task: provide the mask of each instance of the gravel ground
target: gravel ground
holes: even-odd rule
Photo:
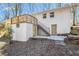
[[[59,44],[55,42],[57,41],[45,39],[30,39],[26,42],[13,42],[13,44],[9,45],[7,49],[6,51],[5,49],[5,53],[9,53],[6,55],[11,56],[78,56],[79,54],[79,46],[77,45],[71,45]]]

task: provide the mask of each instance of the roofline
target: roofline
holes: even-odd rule
[[[38,12],[32,13],[32,15],[39,14],[50,11],[55,11],[56,10],[68,8],[67,9],[73,8],[71,7],[61,7],[59,8],[50,9]]]

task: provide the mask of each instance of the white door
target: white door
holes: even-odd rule
[[[53,34],[57,34],[57,24],[52,24],[51,27],[51,33]]]

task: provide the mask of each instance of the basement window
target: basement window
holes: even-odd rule
[[[54,12],[51,12],[50,15],[50,17],[54,17]]]
[[[43,19],[47,18],[46,17],[46,14],[43,14]]]

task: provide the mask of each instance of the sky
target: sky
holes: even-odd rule
[[[21,3],[21,14],[27,14],[33,12],[37,12],[45,10],[49,8],[51,9],[56,8],[56,4],[54,3],[49,4],[47,3],[34,3],[36,4],[32,3]],[[16,4],[14,3],[0,3],[0,21],[5,20],[5,14],[6,14],[8,13],[5,13],[9,11],[10,15],[10,17],[14,17],[12,15],[12,10],[10,9],[8,9],[8,7],[12,7]],[[29,7],[30,5],[31,7],[32,8]]]
[[[28,14],[33,12],[37,12],[49,9],[49,8],[52,9],[56,8],[58,4],[56,3],[20,3],[21,7],[21,14]],[[8,13],[10,17],[13,17],[13,12],[11,8],[13,8],[14,7],[16,3],[0,3],[0,21],[5,20],[5,14],[8,15]],[[61,6],[63,7],[64,5],[62,2]],[[15,16],[15,11],[14,14]],[[67,3],[66,2],[66,4],[67,4]]]

